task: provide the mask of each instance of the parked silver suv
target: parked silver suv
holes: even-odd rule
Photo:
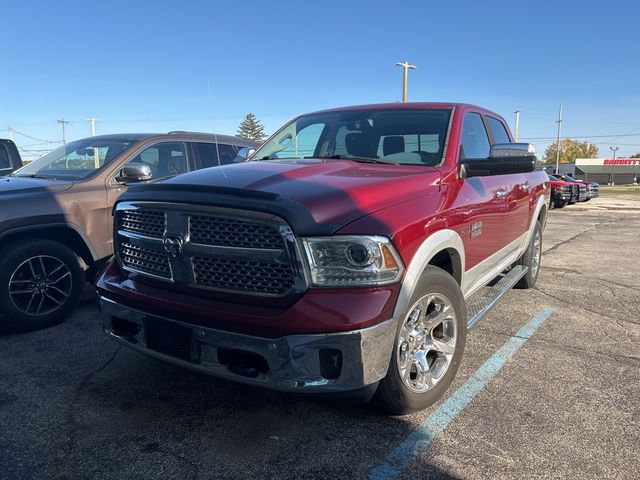
[[[234,162],[243,147],[256,147],[255,142],[236,137],[183,132],[171,132],[167,134],[129,134],[96,136],[72,142],[0,179],[0,248],[3,253],[0,259],[0,326],[15,330],[26,330],[45,327],[62,320],[74,307],[83,289],[87,272],[91,272],[113,253],[112,210],[115,199],[132,183],[165,178],[190,171]],[[139,250],[136,254],[142,259],[147,253]]]

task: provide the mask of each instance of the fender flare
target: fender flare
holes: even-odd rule
[[[465,267],[465,254],[463,242],[459,234],[453,230],[449,229],[444,229],[436,232],[429,236],[420,246],[415,253],[410,263],[406,267],[406,271],[396,304],[394,311],[394,318],[403,314],[409,306],[409,302],[414,292],[419,278],[433,257],[442,250],[450,249],[455,250],[460,258],[461,266],[461,276],[464,277]]]

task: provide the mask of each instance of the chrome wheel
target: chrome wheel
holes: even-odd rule
[[[539,268],[541,256],[541,237],[540,230],[536,228],[533,244],[533,248],[531,260],[531,274],[534,279],[537,275]]]
[[[450,300],[441,294],[431,294],[423,297],[414,304],[405,318],[401,327],[397,343],[396,360],[398,371],[403,384],[411,391],[417,393],[422,393],[431,389],[444,377],[452,362],[456,347],[457,329],[456,314]]]
[[[20,264],[11,275],[9,282],[9,296],[14,307],[24,314],[34,316],[43,316],[54,312],[64,305],[71,294],[73,285],[71,272],[66,263],[55,257],[44,255],[31,257]]]

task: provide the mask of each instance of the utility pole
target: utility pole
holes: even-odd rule
[[[515,118],[515,141],[518,142],[519,131],[520,115],[521,111],[520,109],[516,109],[514,112],[516,117]]]
[[[556,122],[558,124],[557,135],[557,142],[556,149],[557,147],[556,162],[556,174],[559,174],[559,169],[560,147],[560,137],[561,133],[562,115],[562,105],[560,105],[558,119]]]
[[[86,120],[91,123],[91,128],[92,136],[96,136],[96,124],[99,120],[93,117],[90,118]]]
[[[417,67],[413,65],[412,65],[405,61],[406,62],[400,62],[396,63],[396,66],[400,66],[404,69],[403,76],[403,91],[402,102],[405,103],[407,102],[407,94],[408,74],[408,70],[411,69],[416,69]]]
[[[65,132],[66,124],[67,126],[70,122],[65,120],[63,117],[62,119],[58,119],[57,122],[59,124],[62,126],[62,139],[63,145],[66,144],[66,130]]]
[[[615,186],[614,178],[614,174],[613,172],[615,168],[616,153],[619,148],[620,147],[616,146],[614,147],[610,147],[613,153],[613,157],[612,172],[610,175],[610,182],[607,184],[610,185]]]
[[[13,140],[13,128],[10,126],[8,126],[8,132],[10,141],[11,140]]]

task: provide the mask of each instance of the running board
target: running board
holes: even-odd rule
[[[504,274],[497,277],[488,285],[482,288],[470,296],[466,301],[467,305],[468,325],[468,329],[474,328],[477,324],[509,290],[513,288],[518,282],[528,271],[528,266],[517,265]]]

